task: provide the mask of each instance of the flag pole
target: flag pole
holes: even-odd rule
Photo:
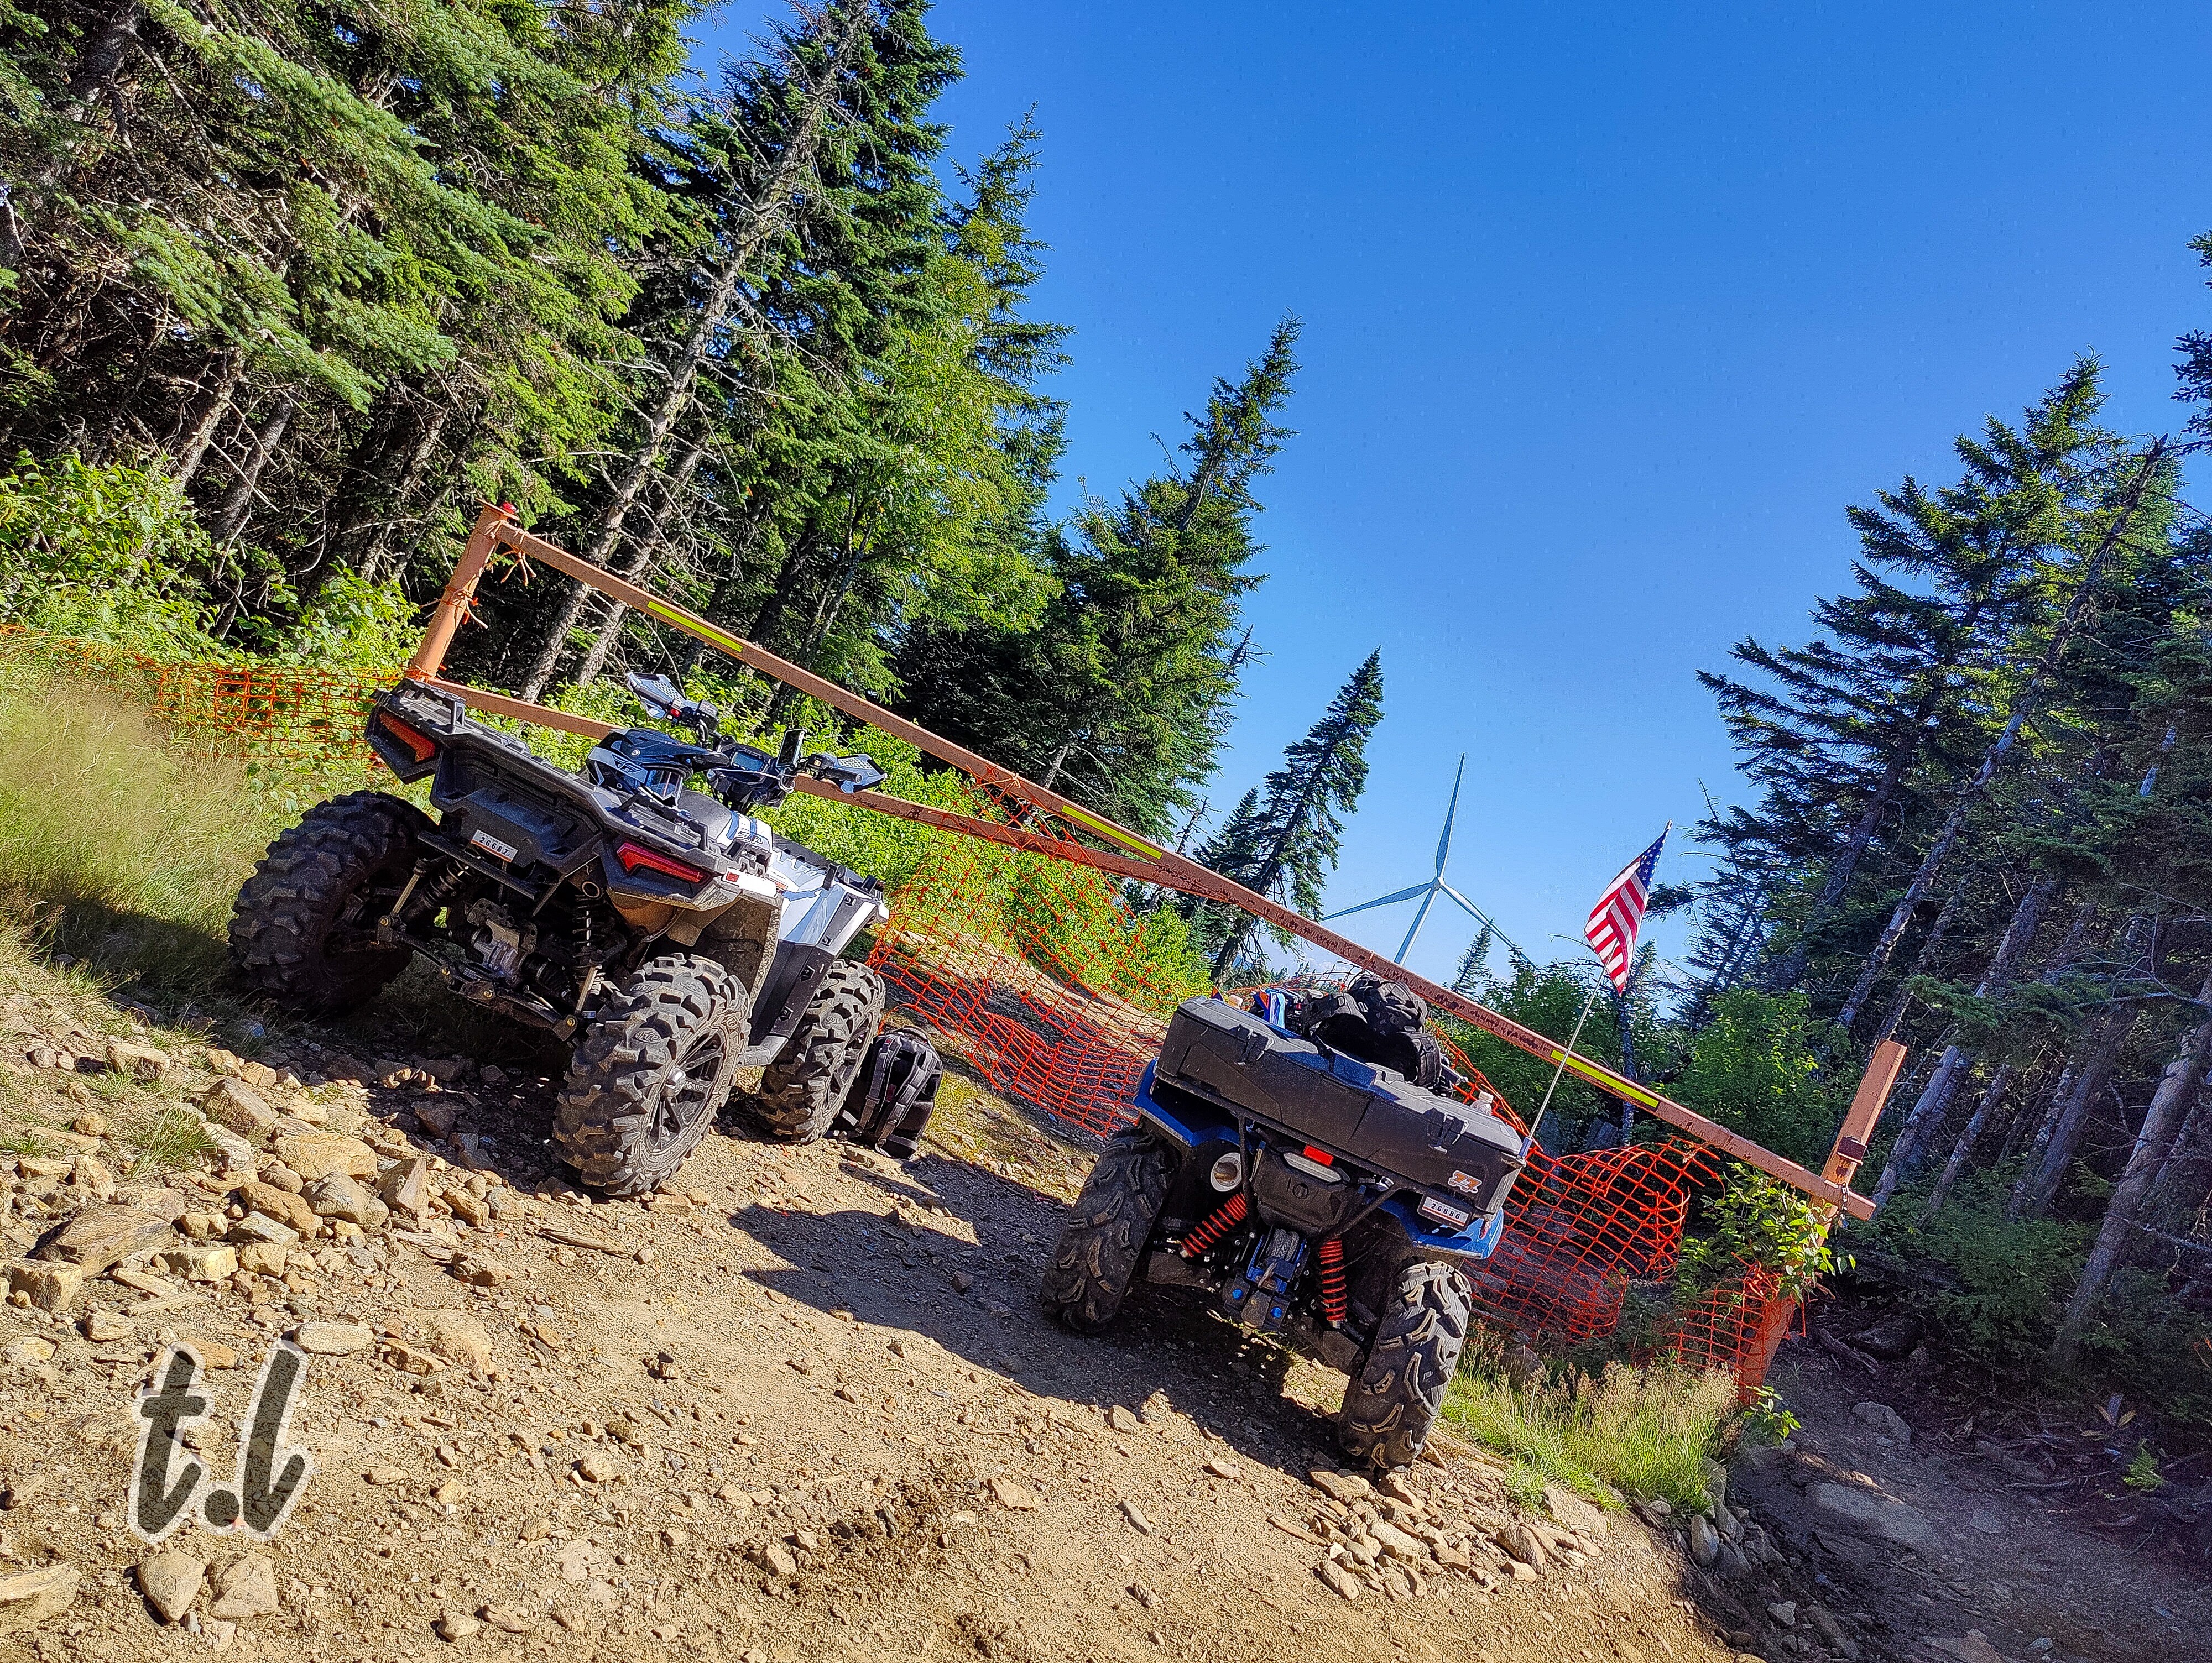
[[[1521,1155],[1524,1162],[1534,1146],[1544,1114],[1564,1074],[1568,1057],[1573,1053],[1575,1045],[1597,998],[1601,986],[1594,983],[1575,1025],[1570,1039],[1561,1053],[1553,1079],[1549,1084],[1536,1114],[1531,1121]]]

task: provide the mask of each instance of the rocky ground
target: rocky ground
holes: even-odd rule
[[[1770,1490],[1699,1520],[1594,1508],[1556,1490],[1533,1512],[1515,1504],[1500,1465],[1470,1449],[1390,1477],[1340,1471],[1328,1423],[1342,1381],[1172,1299],[1148,1299],[1111,1338],[1074,1338],[1037,1314],[1034,1270],[1090,1158],[957,1071],[921,1158],[906,1167],[832,1143],[796,1149],[711,1137],[668,1194],[602,1205],[562,1182],[545,1141],[550,1079],[450,1058],[362,1054],[362,1029],[270,1035],[251,1059],[207,1041],[232,1036],[23,965],[0,977],[0,1089],[16,1156],[0,1218],[17,1252],[0,1338],[0,1655],[138,1659],[204,1646],[282,1658],[839,1657],[1621,1660],[1622,1663],[1905,1655],[1926,1635],[1984,1663],[1962,1620],[1920,1630],[1833,1548],[1881,1540],[1867,1520],[1796,1526],[1791,1479],[1821,1433],[1755,1477]],[[186,1440],[226,1476],[260,1360],[285,1335],[313,1353],[289,1439],[316,1461],[299,1507],[267,1547],[196,1524],[153,1551],[124,1528],[136,1397],[167,1344],[186,1339],[208,1359],[214,1423]],[[2185,1656],[2183,1651],[2105,1652],[2075,1630],[2039,1650],[1990,1627],[2007,1659]]]

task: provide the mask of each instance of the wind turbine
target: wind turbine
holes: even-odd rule
[[[1322,922],[1419,897],[1421,902],[1394,962],[1403,965],[1437,895],[1448,896],[1516,954],[1522,951],[1485,913],[1447,882],[1445,877],[1458,800],[1464,773],[1465,756],[1462,755],[1437,852],[1434,874],[1431,879],[1384,896],[1323,915]]]

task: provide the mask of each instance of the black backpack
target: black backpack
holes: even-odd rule
[[[1427,1004],[1406,985],[1363,974],[1345,988],[1325,991],[1303,1000],[1291,1016],[1289,1027],[1306,1038],[1364,1060],[1395,1070],[1413,1083],[1429,1089],[1450,1090],[1461,1079],[1449,1066],[1436,1040],[1425,1029]]]
[[[833,1131],[850,1140],[876,1149],[901,1161],[911,1160],[933,1109],[943,1073],[942,1062],[930,1041],[919,1031],[904,1028],[885,1030],[870,1048]]]

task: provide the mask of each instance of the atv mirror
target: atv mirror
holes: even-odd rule
[[[794,768],[799,766],[807,736],[805,729],[794,727],[787,731],[784,737],[778,757],[779,763],[785,768]]]
[[[848,795],[862,789],[871,789],[886,780],[887,774],[864,754],[848,757],[822,759],[819,769],[820,777],[836,785]]]

